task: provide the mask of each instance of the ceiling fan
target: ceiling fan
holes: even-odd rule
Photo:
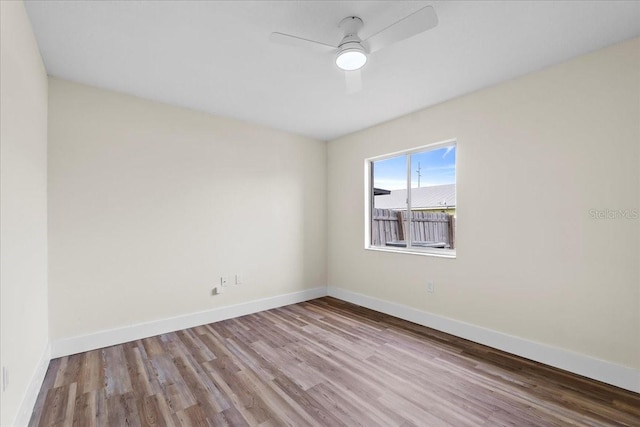
[[[363,26],[363,20],[356,16],[348,16],[339,23],[339,28],[342,29],[344,35],[339,44],[336,46],[284,33],[274,32],[269,36],[272,42],[314,49],[323,52],[336,52],[335,60],[336,66],[345,72],[347,90],[349,94],[359,91],[362,87],[360,70],[367,62],[369,54],[374,53],[389,45],[408,38],[433,28],[438,25],[438,18],[432,6],[427,6],[401,19],[363,40],[357,35]]]

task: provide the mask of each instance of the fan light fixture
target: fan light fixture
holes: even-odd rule
[[[311,48],[319,51],[336,53],[335,60],[336,66],[344,72],[348,95],[360,90],[362,86],[360,69],[367,63],[368,55],[373,54],[389,45],[417,35],[438,26],[438,19],[433,6],[425,6],[377,32],[369,32],[374,34],[363,40],[358,35],[364,24],[361,18],[351,15],[342,19],[338,25],[343,35],[339,44],[329,44],[289,34],[275,32],[270,35],[270,40],[274,42],[289,45]]]
[[[339,51],[336,57],[336,65],[341,69],[345,71],[353,71],[361,68],[367,63],[367,56],[362,46],[358,43],[346,43]]]

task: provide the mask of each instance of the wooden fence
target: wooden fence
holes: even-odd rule
[[[433,212],[412,211],[411,231],[412,241],[415,246],[455,248],[455,218],[450,214],[438,212]],[[406,246],[406,211],[400,211],[374,208],[372,214],[371,241],[373,246]]]

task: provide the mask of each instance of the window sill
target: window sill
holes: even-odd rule
[[[364,250],[368,250],[380,252],[388,252],[401,254],[405,254],[425,256],[429,256],[433,257],[455,259],[456,257],[456,250],[431,250],[425,249],[423,250],[414,248],[410,249],[403,249],[399,248],[387,247],[367,246]]]

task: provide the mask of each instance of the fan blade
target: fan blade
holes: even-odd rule
[[[438,23],[438,19],[433,6],[427,6],[405,17],[368,38],[364,42],[367,44],[369,52],[375,52],[393,43],[406,39],[423,32],[436,27]]]
[[[361,71],[362,70],[358,69],[353,71],[345,71],[346,94],[350,95],[362,90],[362,84]]]
[[[333,46],[323,43],[291,35],[275,32],[270,34],[269,40],[272,42],[294,46],[301,47],[311,48],[322,51],[326,52],[335,50],[338,47]]]

